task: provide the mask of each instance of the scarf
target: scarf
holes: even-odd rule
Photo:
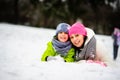
[[[56,52],[62,56],[66,56],[68,52],[71,48],[72,46],[70,41],[65,42],[61,42],[55,39],[52,40],[52,41],[54,49],[56,50]]]

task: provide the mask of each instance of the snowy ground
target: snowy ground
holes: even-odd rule
[[[55,32],[55,30],[50,29],[38,28],[26,27],[19,25],[15,25],[3,23],[0,23],[0,80],[120,80],[120,62],[120,56],[119,54],[118,57],[116,61],[113,62],[117,64],[117,65],[113,67],[104,67],[97,64],[93,64],[79,63],[80,64],[74,63],[54,62],[41,62],[40,59],[42,54],[46,48],[46,43],[51,40]],[[101,40],[105,45],[108,50],[108,52],[111,56],[112,58],[112,45],[113,41],[111,37],[111,36],[100,35],[96,35],[97,39]],[[119,53],[120,55],[120,47],[119,49]]]

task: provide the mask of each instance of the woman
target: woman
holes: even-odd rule
[[[73,24],[69,30],[69,34],[71,42],[72,42],[73,46],[75,49],[75,60],[77,61],[84,60],[88,60],[99,61],[103,62],[107,64],[111,62],[111,59],[109,55],[108,56],[104,49],[106,48],[97,40],[96,41],[95,34],[96,33],[92,32],[94,31],[88,28],[85,28],[85,26],[79,22],[77,22]]]

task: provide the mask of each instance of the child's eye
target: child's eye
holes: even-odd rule
[[[63,32],[66,34],[69,34],[65,32]]]
[[[63,32],[59,32],[59,34],[67,34],[69,33]]]
[[[62,34],[62,32],[59,32],[59,34]]]

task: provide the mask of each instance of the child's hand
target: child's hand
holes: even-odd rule
[[[56,60],[60,62],[64,62],[64,59],[59,55],[54,57],[57,59]]]
[[[48,61],[56,60],[55,56],[48,56],[47,58],[47,62]]]
[[[57,55],[59,56],[49,56],[47,57],[47,61],[53,61],[64,62],[64,60],[61,56]]]

